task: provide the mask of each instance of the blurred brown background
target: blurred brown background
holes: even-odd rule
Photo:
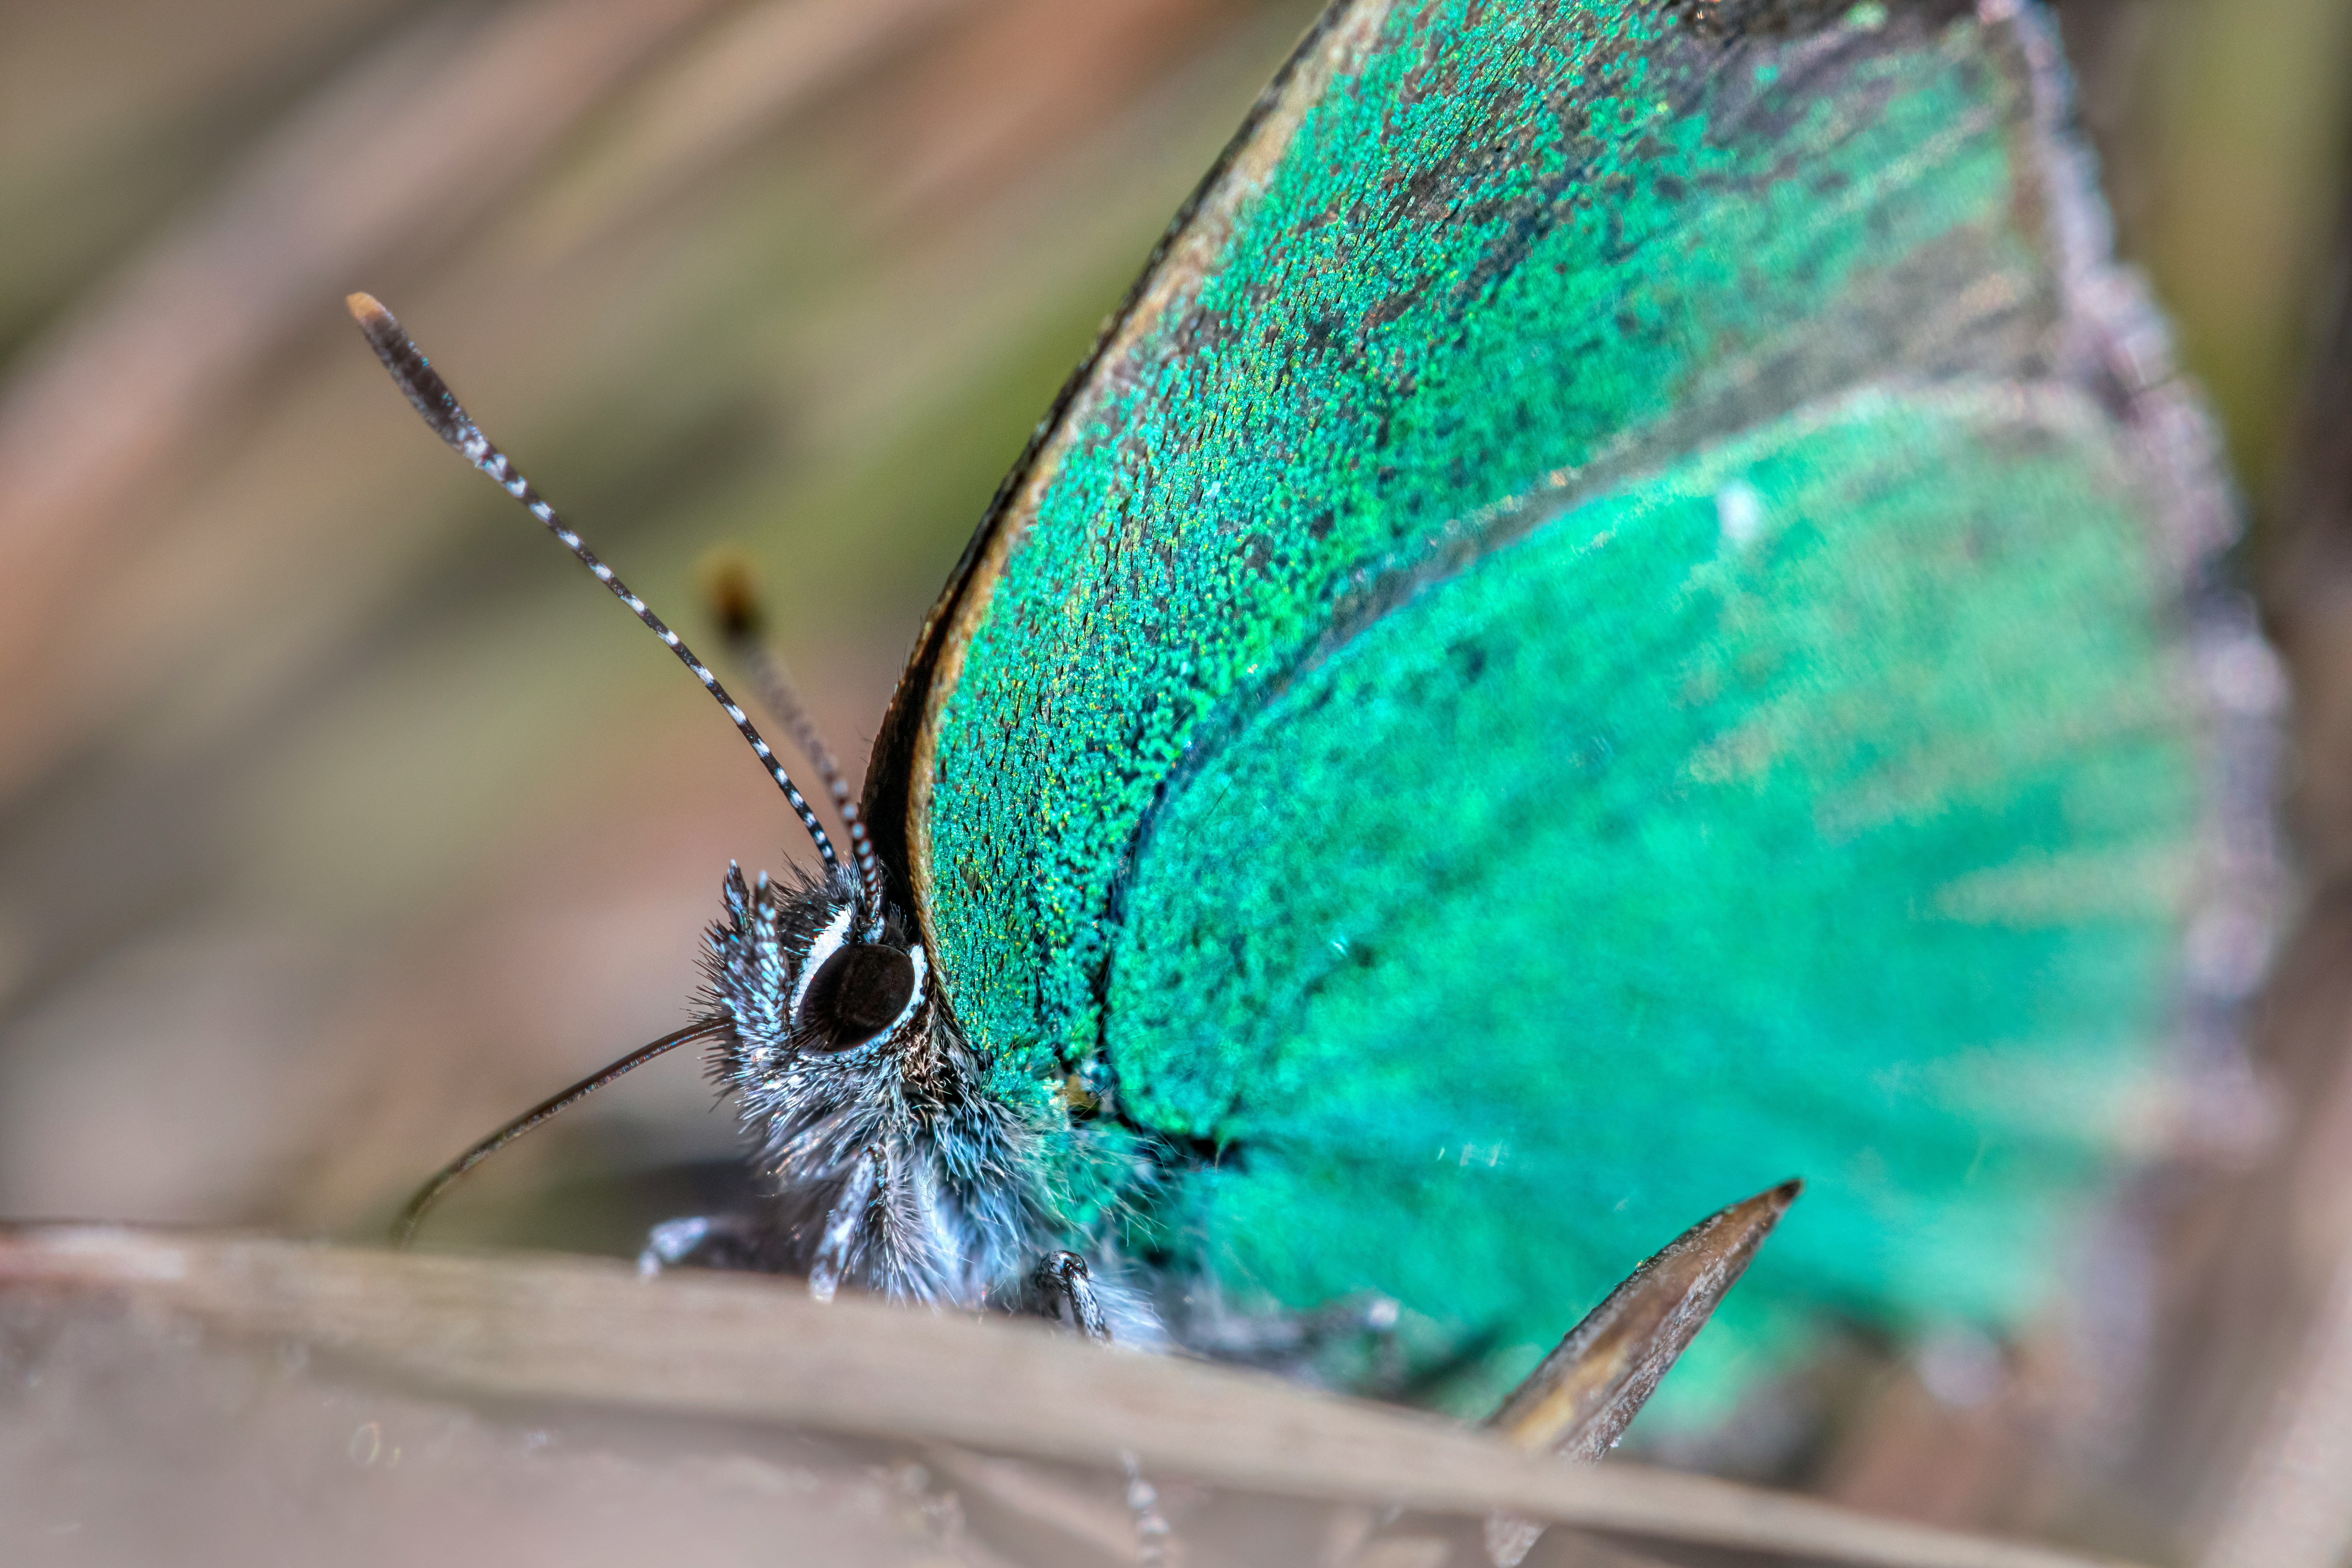
[[[1234,0],[544,0],[501,5],[254,2],[16,6],[0,25],[0,1211],[372,1226],[420,1173],[546,1089],[681,1022],[722,871],[803,852],[769,784],[690,681],[510,504],[438,447],[399,400],[341,310],[342,292],[364,286],[397,310],[488,427],[641,594],[696,638],[698,558],[735,541],[761,564],[782,639],[843,755],[862,758],[918,623],[998,479],[1158,231],[1311,12]],[[729,1128],[683,1056],[490,1173],[477,1208],[510,1208],[541,1164],[724,1153]]]
[[[1312,0],[89,0],[15,3],[0,20],[0,1214],[252,1224],[367,1236],[417,1178],[506,1114],[681,1021],[722,870],[801,853],[770,786],[684,675],[518,510],[441,448],[393,392],[339,305],[364,287],[397,310],[489,431],[643,595],[695,639],[697,561],[732,542],[761,564],[782,641],[839,752],[859,763],[919,618],[1019,444],[1174,207],[1314,11]],[[2051,1424],[2029,1394],[1954,1405],[1908,1384],[1883,1389],[1866,1441],[1812,1479],[1880,1508],[2030,1528],[2060,1517],[2135,1550],[2316,1568],[2352,1550],[2352,1504],[2281,1543],[2295,1454],[2352,1494],[2351,1086],[2342,1082],[2352,1005],[2352,344],[2344,312],[2352,0],[2066,0],[2060,13],[2128,255],[2149,269],[2223,418],[2257,527],[2242,563],[2296,677],[2298,752],[2284,784],[2307,918],[2254,1035],[2270,1135],[2171,1174],[2159,1375],[2075,1486],[2033,1478],[2016,1432]],[[450,1208],[445,1236],[620,1247],[729,1152],[731,1130],[688,1063],[673,1058],[520,1147]]]

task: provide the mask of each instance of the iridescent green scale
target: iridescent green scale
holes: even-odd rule
[[[1327,16],[1213,174],[1003,492],[929,624],[877,748],[867,805],[886,862],[903,870],[943,998],[986,1064],[988,1089],[1043,1130],[1069,1219],[1249,1309],[1384,1292],[1454,1342],[1536,1351],[1654,1247],[1709,1210],[1792,1174],[1811,1188],[1676,1382],[1725,1390],[1831,1312],[1889,1323],[2015,1323],[2048,1286],[2055,1250],[2110,1163],[2172,1008],[2171,963],[2203,810],[2193,710],[2179,665],[2178,473],[2149,430],[2147,322],[2104,256],[2104,221],[2069,139],[2046,19],[2019,6],[1354,2]]]

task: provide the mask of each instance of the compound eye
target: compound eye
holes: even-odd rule
[[[915,966],[908,952],[878,943],[847,943],[830,955],[811,982],[801,1005],[801,1022],[819,1034],[814,1048],[837,1050],[855,1046],[884,1030],[901,1015],[913,994],[916,982]]]

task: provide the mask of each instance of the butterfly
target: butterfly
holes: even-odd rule
[[[1338,0],[1310,31],[1186,205],[1007,479],[926,621],[856,799],[772,667],[752,665],[831,799],[839,843],[741,706],[492,447],[382,306],[354,295],[362,326],[428,423],[533,511],[720,700],[817,848],[820,875],[725,879],[695,1021],[522,1117],[436,1178],[409,1216],[486,1152],[646,1058],[699,1043],[733,1100],[771,1196],[757,1215],[662,1226],[656,1260],[742,1263],[917,1301],[1045,1306],[1119,1339],[1221,1350],[1355,1300],[1465,1407],[1484,1400],[1657,1242],[1729,1199],[1799,1174],[1811,1190],[1696,1351],[1690,1399],[1726,1401],[1839,1321],[2007,1330],[2042,1301],[2063,1239],[2116,1161],[2178,1006],[2174,953],[2210,830],[2200,731],[2181,653],[2213,489],[2155,314],[2115,266],[2047,18],[2018,3],[1480,5],[1470,0]]]

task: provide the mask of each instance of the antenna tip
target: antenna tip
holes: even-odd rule
[[[756,571],[749,556],[738,548],[721,547],[706,555],[698,572],[711,614],[730,642],[759,635],[765,622]]]
[[[347,295],[344,302],[352,316],[363,326],[373,325],[377,320],[389,318],[390,313],[383,304],[372,295],[363,291],[355,291]]]

